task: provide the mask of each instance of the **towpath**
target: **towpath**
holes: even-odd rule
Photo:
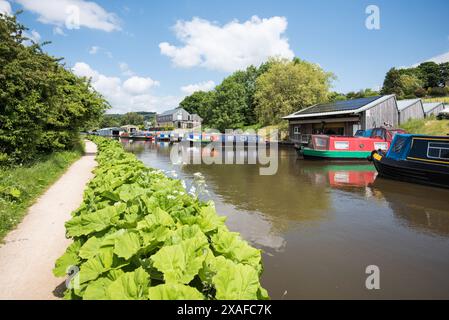
[[[57,299],[65,289],[63,279],[55,277],[52,272],[56,259],[62,255],[71,242],[65,236],[65,230],[64,223],[71,218],[70,213],[79,207],[82,202],[84,189],[93,175],[92,171],[96,165],[95,156],[97,149],[95,144],[90,141],[86,141],[86,151],[84,156],[73,164],[69,168],[29,209],[27,214],[17,229],[10,232],[4,240],[4,244],[0,246],[0,299],[15,299],[34,300]]]

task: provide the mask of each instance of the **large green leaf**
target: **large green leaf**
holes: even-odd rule
[[[130,258],[138,252],[141,247],[139,234],[132,232],[126,231],[115,239],[114,252],[117,256],[126,259]]]
[[[99,210],[95,212],[86,214],[72,218],[70,221],[66,222],[66,227],[68,236],[72,237],[76,237],[84,235],[88,235],[94,232],[98,232],[106,229],[111,226],[115,225],[117,222],[119,217],[119,213],[114,206],[110,206],[103,209]]]
[[[80,261],[81,261],[78,255],[78,251],[79,251],[81,246],[79,240],[77,240],[72,243],[67,249],[65,253],[57,260],[55,264],[55,268],[53,270],[54,275],[58,277],[62,277],[67,275],[67,271],[69,267],[75,266],[79,266]]]
[[[217,257],[214,267],[217,273],[212,280],[216,290],[216,298],[220,300],[253,300],[257,299],[260,286],[259,281],[258,272],[250,266],[241,264],[237,264],[223,257]]]
[[[82,258],[87,260],[92,258],[97,255],[102,243],[103,238],[101,239],[94,236],[90,238],[83,244],[83,245],[79,251],[79,256]]]
[[[155,267],[164,274],[164,280],[168,283],[173,282],[187,284],[192,280],[201,268],[204,260],[207,254],[207,247],[208,243],[202,237],[198,236],[197,237],[185,240],[176,245],[164,247],[151,257],[152,260]]]
[[[229,232],[226,228],[221,227],[216,234],[211,237],[212,241],[212,245],[214,249],[217,253],[222,255],[227,258],[239,263],[247,264],[258,270],[260,273],[261,269],[261,256],[260,251],[252,247],[245,241],[241,239],[238,233]]]
[[[148,289],[150,281],[149,278],[149,274],[141,267],[134,271],[126,273],[121,276],[116,280],[110,284],[106,290],[107,294],[110,299],[117,300],[143,300],[147,299],[148,293]]]
[[[113,281],[107,278],[100,278],[96,280],[91,282],[90,282],[85,291],[83,295],[83,300],[106,300],[110,299],[110,298],[107,292],[107,288],[110,286]]]
[[[209,204],[208,206],[201,208],[200,213],[199,219],[197,221],[198,225],[201,229],[202,231],[206,233],[215,230],[224,225],[224,221],[226,220],[226,217],[222,217],[218,216],[213,205]]]
[[[180,284],[172,283],[164,284],[149,288],[149,293],[148,295],[150,300],[204,300],[204,296],[195,288],[188,286]]]

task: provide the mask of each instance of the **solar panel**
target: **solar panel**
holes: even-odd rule
[[[375,96],[371,97],[355,99],[342,101],[338,101],[330,103],[320,104],[313,106],[307,109],[296,112],[295,115],[301,115],[318,113],[322,113],[342,111],[346,111],[355,110],[360,108],[380,98],[382,96]]]

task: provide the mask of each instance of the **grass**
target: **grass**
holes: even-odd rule
[[[56,152],[50,155],[43,157],[28,165],[9,168],[0,168],[0,240],[1,242],[9,231],[19,224],[26,213],[28,208],[35,202],[37,198],[45,192],[49,186],[53,184],[66,170],[71,164],[81,157],[83,148],[80,146],[72,151],[68,151]]]
[[[438,136],[445,136],[449,134],[449,120],[437,120],[434,118],[427,119],[422,119],[416,120],[418,119],[411,120],[406,123],[402,124],[400,127],[406,130],[407,132],[415,134],[435,135]]]
[[[425,98],[424,97],[423,102],[427,103],[425,102],[441,102],[447,104],[449,104],[449,97],[438,97],[434,98]]]

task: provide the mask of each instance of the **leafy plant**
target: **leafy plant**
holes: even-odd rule
[[[98,137],[93,137],[99,148],[98,165],[93,179],[85,192],[83,204],[73,214],[73,218],[66,223],[67,236],[75,240],[63,256],[56,261],[54,275],[62,277],[75,266],[80,270],[71,280],[72,287],[65,292],[67,299],[268,299],[267,292],[261,287],[259,279],[262,269],[260,251],[252,247],[237,234],[229,231],[224,223],[225,219],[217,215],[213,203],[204,203],[186,192],[180,181],[169,178],[159,171],[146,167],[131,154],[125,152],[119,142]]]

